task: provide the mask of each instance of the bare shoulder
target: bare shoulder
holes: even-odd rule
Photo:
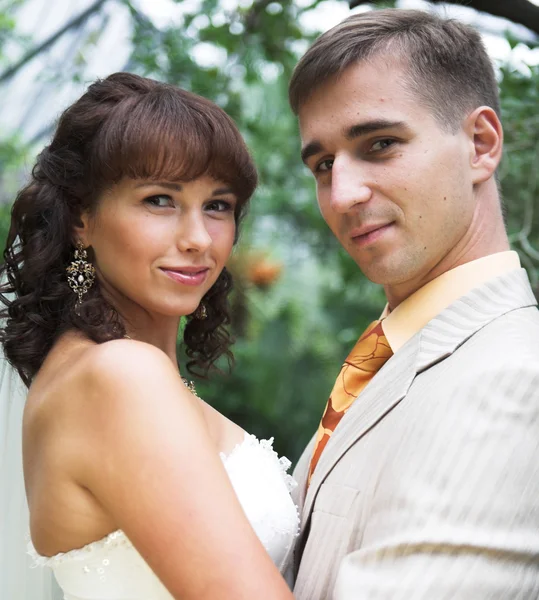
[[[109,464],[116,463],[119,470],[126,469],[128,463],[141,454],[148,457],[179,434],[187,441],[196,432],[201,443],[212,445],[199,401],[194,397],[183,383],[176,366],[165,353],[149,344],[132,340],[115,340],[87,348],[72,379],[72,400],[69,408],[62,408],[72,434],[72,454],[78,454],[77,479],[92,489],[91,481],[94,475],[100,479],[100,474],[93,473],[95,465],[106,460]]]
[[[166,412],[166,404],[174,404],[175,411],[183,405],[194,405],[194,399],[182,383],[175,364],[158,348],[142,342],[121,339],[98,344],[91,343],[67,343],[59,350],[54,349],[30,387],[25,413],[26,430],[33,433],[51,434],[52,438],[57,439],[59,431],[64,442],[71,437],[78,440],[106,433],[107,416],[114,420],[129,421],[130,413],[137,413],[140,418],[144,418],[143,413],[154,411],[158,403]]]
[[[87,384],[93,387],[99,387],[103,385],[132,385],[146,380],[148,375],[155,377],[159,375],[168,377],[177,375],[175,367],[165,353],[151,344],[132,340],[121,339],[94,345],[89,348],[81,359],[78,375],[81,379],[85,379]]]
[[[178,417],[183,411],[194,409],[201,412],[196,400],[184,385],[179,375],[177,367],[163,351],[147,343],[131,340],[115,340],[90,347],[81,361],[74,381],[82,413],[89,412],[90,423],[97,417],[96,425],[102,430],[100,414],[107,414],[111,419],[120,418],[126,423],[135,420],[155,418],[157,410],[162,415],[172,412],[171,416]]]
[[[185,411],[200,410],[195,399],[186,388],[178,374],[177,367],[163,351],[149,344],[132,340],[121,339],[98,344],[89,344],[74,350],[71,360],[53,364],[43,383],[38,381],[38,395],[45,400],[39,410],[54,431],[61,426],[64,432],[70,430],[78,441],[89,438],[95,442],[109,435],[119,434],[114,424],[122,423],[126,425],[133,421],[148,420],[172,411],[176,417]],[[72,350],[68,345],[67,354]]]

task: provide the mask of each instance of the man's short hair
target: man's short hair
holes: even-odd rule
[[[293,111],[296,115],[303,105],[320,86],[354,64],[378,56],[385,56],[391,61],[399,61],[403,64],[410,89],[426,106],[443,127],[455,132],[464,117],[480,105],[490,106],[500,116],[498,89],[493,67],[479,34],[474,28],[452,19],[445,19],[430,13],[417,10],[385,9],[352,15],[319,37],[296,65],[289,87],[289,99]]]

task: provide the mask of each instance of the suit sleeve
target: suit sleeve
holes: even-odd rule
[[[437,412],[443,421],[426,418],[426,426],[418,425],[417,440],[408,444],[406,461],[399,460],[400,469],[384,472],[370,505],[359,549],[346,555],[339,566],[333,600],[502,600],[539,598],[539,364],[532,368],[516,367],[492,370],[470,376],[446,393],[447,410]]]

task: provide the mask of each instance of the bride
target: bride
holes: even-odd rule
[[[268,441],[260,442],[205,403],[177,371],[176,340],[181,316],[190,315],[184,334],[190,372],[206,372],[220,356],[230,357],[227,298],[232,282],[225,266],[238,235],[238,227],[256,184],[256,171],[242,139],[231,119],[213,103],[188,92],[131,74],[119,73],[95,83],[61,117],[52,141],[39,156],[29,184],[20,192],[14,205],[3,270],[4,328],[1,335],[5,355],[29,388],[23,418],[24,477],[30,517],[31,553],[35,566],[52,567],[66,600],[273,599],[293,598],[280,573],[297,532],[298,518],[291,499],[285,461],[277,458]]]

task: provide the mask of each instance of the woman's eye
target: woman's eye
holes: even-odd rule
[[[383,139],[377,141],[373,143],[371,147],[371,151],[378,152],[386,150],[388,147],[392,146],[395,142],[395,140],[391,139]]]
[[[334,161],[333,159],[328,159],[323,161],[316,166],[315,172],[327,172],[331,170],[333,165]]]
[[[206,209],[209,211],[222,213],[225,212],[232,212],[234,209],[233,203],[228,201],[222,200],[213,200],[206,205]]]
[[[151,206],[161,208],[169,207],[173,206],[173,201],[171,197],[167,195],[156,195],[145,198],[143,201]]]

